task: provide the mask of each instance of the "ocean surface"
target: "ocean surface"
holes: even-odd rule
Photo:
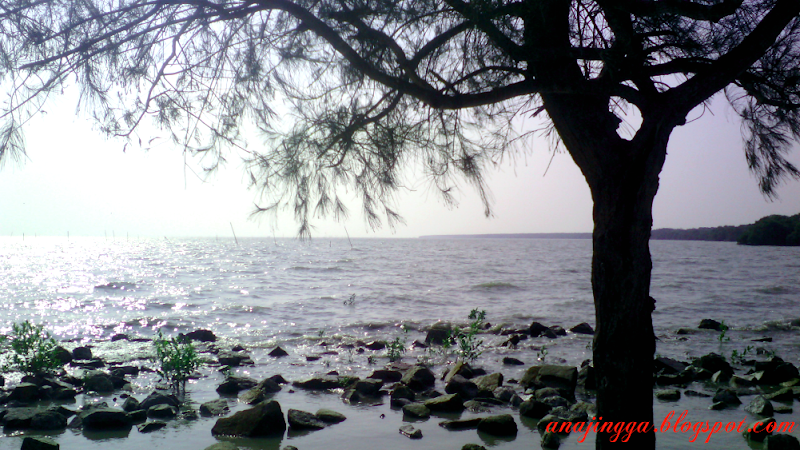
[[[333,369],[363,375],[387,361],[383,352],[356,353],[345,344],[401,338],[410,346],[404,360],[447,358],[421,349],[410,350],[413,340],[424,340],[426,330],[437,321],[465,323],[471,309],[485,310],[490,324],[523,329],[533,321],[570,328],[583,321],[595,326],[590,279],[591,240],[497,239],[316,239],[308,242],[286,239],[175,239],[35,238],[0,238],[0,334],[9,333],[12,323],[27,320],[42,324],[68,348],[88,344],[109,361],[145,361],[151,354],[149,344],[109,340],[118,332],[133,337],[151,337],[160,329],[168,336],[201,328],[212,330],[220,339],[219,346],[240,344],[249,350],[256,366],[237,370],[258,379],[278,372],[290,380]],[[800,248],[747,247],[729,243],[682,241],[652,241],[653,271],[651,294],[658,300],[653,317],[660,354],[685,360],[714,350],[726,354],[757,345],[798,365],[800,341],[789,320],[800,318]],[[591,357],[591,336],[573,334],[556,340],[532,339],[522,342],[517,350],[500,346],[508,336],[482,334],[485,351],[479,362],[489,369],[502,370],[508,378],[523,371],[501,366],[502,356],[514,356],[532,365],[544,356],[548,363],[578,364]],[[155,448],[203,448],[214,441],[206,429],[214,424],[202,419],[200,424],[175,425],[150,437],[125,438],[84,436],[68,430],[57,436],[64,448],[107,448],[109,438],[117,448],[139,448],[144,441]],[[199,402],[218,397],[214,391],[222,376],[206,368],[202,378],[189,386],[193,400]],[[731,329],[723,340],[713,331],[678,336],[678,328],[695,328],[702,317],[723,320]],[[329,404],[346,414],[354,407],[342,405],[341,400],[297,394],[293,397],[299,405]],[[337,435],[326,430],[278,444],[302,446]],[[199,427],[204,430],[182,447],[168,444],[179,433]],[[532,448],[532,441],[517,440],[492,442],[497,448]],[[403,437],[398,443],[369,443],[364,447],[419,448]],[[135,395],[152,391],[153,378],[138,377]],[[265,354],[278,344],[291,353],[278,361]],[[441,439],[459,436],[448,449],[470,442],[466,434],[446,432]],[[0,438],[0,448],[19,448],[19,438]],[[772,343],[752,343],[750,338],[773,336]],[[588,442],[581,444],[571,443],[561,448],[592,448]],[[352,414],[374,415],[367,409],[355,408]],[[253,448],[279,448],[274,441]],[[308,355],[322,355],[317,361],[306,361]],[[429,434],[441,433],[434,425]]]

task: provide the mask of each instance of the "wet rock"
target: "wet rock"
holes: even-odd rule
[[[276,357],[280,357],[289,356],[288,352],[283,349],[279,346],[278,346],[273,349],[273,350],[269,352],[269,356]]]
[[[71,429],[78,429],[82,428],[82,421],[81,416],[77,415],[71,419],[68,424],[67,427]]]
[[[561,326],[555,325],[552,326],[548,328],[557,336],[566,336],[567,334],[566,330],[564,330]]]
[[[97,371],[92,371],[87,373],[83,381],[84,390],[89,391],[94,391],[100,393],[108,393],[113,392],[114,386],[108,374]]]
[[[531,399],[524,402],[520,404],[519,408],[519,412],[521,416],[537,419],[541,419],[550,413],[552,406],[538,400]]]
[[[32,418],[39,412],[36,408],[9,408],[3,418],[4,426],[8,429],[14,430],[15,429],[29,429]]]
[[[520,385],[526,388],[533,388],[552,387],[558,389],[563,397],[568,398],[574,398],[574,393],[577,383],[577,378],[578,372],[576,367],[572,366],[546,365],[530,367],[525,373],[520,381]]]
[[[790,387],[786,387],[778,390],[772,393],[763,396],[768,400],[783,401],[791,402],[795,396],[794,393],[794,389]]]
[[[113,335],[110,340],[112,341],[110,342],[114,342],[122,340],[128,341],[129,339],[129,337],[125,334],[118,333],[118,334]]]
[[[721,403],[725,405],[732,406],[740,405],[742,403],[738,397],[735,390],[728,388],[719,388],[716,392],[712,399],[713,403]]]
[[[503,415],[491,416],[481,419],[478,425],[477,430],[495,436],[515,436],[518,431],[517,425],[513,418],[510,414],[505,414]]]
[[[12,390],[8,398],[9,401],[16,401],[26,403],[34,402],[40,399],[41,396],[40,387],[33,383],[20,383]]]
[[[173,395],[169,394],[170,395],[163,394],[157,391],[154,391],[143,400],[140,405],[140,409],[144,410],[148,410],[152,407],[158,405],[167,405],[172,406],[177,408],[180,404],[177,398]]]
[[[217,416],[227,414],[230,410],[227,403],[224,399],[218,399],[212,401],[206,402],[202,404],[199,409],[201,415],[206,416]]]
[[[365,379],[363,380],[359,380],[352,384],[349,388],[354,390],[363,396],[370,397],[380,397],[380,391],[383,385],[383,381],[376,379]]]
[[[472,443],[468,443],[463,446],[461,450],[486,450],[486,448],[480,445]]]
[[[401,384],[396,386],[392,391],[390,397],[390,404],[393,406],[401,406],[399,400],[405,400],[410,402],[414,402],[416,397],[415,393],[411,389],[406,386]]]
[[[72,360],[92,360],[92,350],[88,347],[78,347],[72,350]]]
[[[792,414],[793,410],[792,406],[779,404],[777,405],[773,405],[773,412],[776,414]]]
[[[558,449],[560,446],[560,439],[557,433],[549,432],[545,432],[541,438],[541,447],[544,449]]]
[[[401,381],[404,384],[413,390],[418,391],[422,391],[435,385],[435,376],[427,367],[421,366],[414,366],[406,372]]]
[[[442,379],[447,383],[456,375],[460,375],[467,379],[472,379],[475,375],[473,369],[467,364],[462,361],[458,361],[446,370]]]
[[[707,329],[721,332],[723,329],[722,323],[712,319],[702,319],[698,327],[700,329]]]
[[[364,347],[370,350],[381,350],[386,348],[386,346],[385,342],[381,341],[372,341],[374,342],[367,343]]]
[[[791,363],[782,362],[777,364],[766,367],[760,375],[756,374],[755,378],[762,384],[774,385],[789,381],[800,377],[800,373],[798,373],[798,369]]]
[[[761,420],[751,423],[743,433],[743,436],[747,439],[759,442],[763,442],[772,432],[768,430],[768,426],[773,423],[775,423],[775,418],[767,418],[769,419]]]
[[[414,439],[419,439],[423,438],[421,430],[415,428],[411,425],[404,425],[399,428],[399,432],[405,436]]]
[[[460,412],[464,410],[463,401],[461,397],[457,394],[450,394],[448,395],[444,395],[425,401],[424,404],[427,408],[434,412]]]
[[[224,352],[220,352],[218,355],[218,360],[221,365],[226,365],[232,367],[236,367],[244,365],[252,365],[253,362],[248,355],[242,353]]]
[[[300,410],[290,409],[288,412],[288,421],[290,429],[295,430],[318,430],[326,427],[326,423],[320,420],[313,414]]]
[[[150,421],[152,422],[147,422],[143,424],[140,424],[137,428],[140,433],[149,433],[163,428],[167,425],[165,422],[157,421]]]
[[[263,402],[247,410],[237,412],[231,417],[218,419],[212,430],[212,435],[224,435],[238,437],[255,437],[275,435],[283,435],[286,429],[286,422],[278,402],[272,401]]]
[[[252,378],[246,377],[231,376],[226,379],[227,380],[217,387],[216,392],[222,395],[236,395],[243,390],[250,389],[258,385],[258,382]]]
[[[664,374],[672,374],[670,375],[678,374],[684,371],[689,364],[670,358],[664,357],[659,357],[654,359],[654,372]]]
[[[550,328],[545,326],[538,322],[533,321],[528,330],[529,334],[533,337],[547,336],[552,335],[553,338],[555,338],[555,335]]]
[[[100,407],[81,414],[82,423],[85,429],[94,430],[125,429],[131,427],[131,422],[126,412],[117,409]]]
[[[692,362],[693,366],[709,371],[713,374],[717,372],[722,371],[730,376],[734,373],[733,369],[723,356],[714,353],[710,353],[697,359]]]
[[[660,389],[655,392],[656,398],[663,401],[678,401],[681,396],[680,392],[676,389]]]
[[[57,442],[51,439],[44,437],[38,437],[26,436],[22,442],[21,450],[59,450],[60,446]]]
[[[411,417],[416,418],[425,419],[430,417],[431,410],[422,403],[411,403],[402,407],[403,414]]]
[[[472,419],[457,420],[453,420],[443,421],[439,423],[439,426],[452,431],[472,429],[477,429],[480,422],[483,418],[470,418]]]
[[[73,359],[72,353],[67,350],[64,347],[58,346],[54,348],[55,358],[62,363],[62,365],[70,363]]]
[[[593,335],[594,331],[592,327],[588,323],[584,322],[577,325],[571,328],[570,331],[577,334],[582,334]]]
[[[335,375],[325,375],[323,376],[317,376],[305,381],[297,381],[293,382],[293,386],[304,389],[311,390],[322,390],[333,389],[341,387],[340,377]]]
[[[234,444],[230,442],[218,442],[214,444],[205,448],[204,450],[239,450],[239,448]],[[288,447],[287,447],[283,450],[287,450]]]
[[[193,331],[186,334],[185,337],[189,339],[194,341],[205,342],[214,342],[218,339],[213,332],[209,330],[205,329],[198,329]]]
[[[466,410],[475,413],[486,413],[490,412],[490,404],[475,400],[464,401],[464,406]]]
[[[765,443],[766,443],[765,450],[800,450],[800,441],[795,437],[791,435],[785,434],[778,434],[777,435],[767,436]]]
[[[593,390],[596,389],[596,384],[595,371],[594,367],[590,365],[586,365],[581,368],[578,373],[577,384],[587,389]]]
[[[426,344],[438,345],[442,345],[446,339],[450,338],[452,334],[452,326],[448,323],[438,322],[432,325],[426,336],[425,341]]]
[[[772,416],[774,412],[771,402],[762,396],[757,396],[745,407],[745,411],[756,416]]]
[[[346,420],[346,417],[342,414],[338,412],[328,409],[319,409],[315,415],[317,419],[326,424],[333,424],[342,422]]]
[[[504,378],[503,373],[495,373],[476,377],[471,380],[477,386],[480,391],[493,391],[499,387],[503,385]]]
[[[165,404],[159,404],[151,407],[147,409],[147,416],[153,418],[159,418],[163,419],[170,418],[174,418],[177,414],[177,410],[175,407]]]
[[[524,365],[525,363],[518,359],[511,357],[504,357],[502,361],[503,365]]]
[[[454,375],[445,386],[445,392],[449,394],[458,394],[464,399],[471,399],[478,396],[478,388],[476,384],[460,375]]]
[[[130,412],[142,409],[140,403],[136,398],[130,396],[123,402],[122,409],[127,412]]]
[[[372,379],[377,379],[382,381],[385,383],[391,383],[400,381],[404,375],[400,371],[392,370],[386,370],[382,369],[380,370],[376,370],[367,378]]]
[[[30,422],[29,428],[33,430],[56,430],[65,428],[67,424],[67,418],[61,414],[54,411],[41,411],[33,415]]]

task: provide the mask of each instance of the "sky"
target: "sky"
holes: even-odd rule
[[[259,193],[248,189],[242,164],[234,156],[218,173],[202,180],[192,172],[199,170],[199,162],[189,157],[187,165],[180,149],[168,144],[155,145],[147,151],[133,146],[123,152],[124,142],[103,137],[86,118],[76,114],[73,104],[63,97],[52,104],[24,129],[28,158],[23,164],[5,163],[0,170],[0,236],[48,236],[167,237],[193,236],[232,237],[232,227],[237,236],[296,237],[298,227],[289,211],[281,212],[276,221],[266,216],[250,218]],[[397,209],[406,221],[392,230],[386,226],[373,231],[365,222],[356,203],[350,204],[351,214],[347,221],[315,220],[311,237],[412,237],[435,234],[528,233],[592,231],[592,202],[585,180],[567,152],[552,153],[545,138],[534,140],[529,152],[486,172],[492,196],[493,216],[486,218],[477,193],[465,183],[457,194],[458,208],[447,208],[435,192],[413,173],[406,174],[409,189],[398,192]],[[769,214],[800,214],[800,182],[793,181],[778,188],[779,199],[770,201],[760,194],[755,178],[748,171],[743,153],[740,126],[735,114],[721,101],[714,102],[710,111],[691,113],[691,122],[673,132],[654,208],[654,228],[690,228],[750,223]],[[800,148],[789,158],[800,166]],[[257,147],[257,139],[251,139],[251,147]]]

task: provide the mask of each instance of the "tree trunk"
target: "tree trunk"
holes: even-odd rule
[[[652,264],[649,248],[649,241],[652,225],[652,203],[658,187],[658,177],[630,177],[630,173],[620,178],[611,177],[592,187],[594,202],[593,216],[595,225],[593,235],[592,281],[596,314],[596,329],[593,346],[594,365],[596,370],[598,419],[604,422],[625,422],[628,427],[632,422],[653,424],[653,361],[655,345],[651,314],[654,305],[649,296]],[[597,439],[597,449],[623,448],[655,449],[655,434],[649,431],[644,433],[599,433]]]

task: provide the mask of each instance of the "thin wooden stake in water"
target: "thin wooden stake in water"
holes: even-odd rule
[[[238,242],[238,240],[236,236],[234,228],[231,221],[230,223],[229,221],[230,226],[232,230],[233,235],[237,246],[239,245]]]

